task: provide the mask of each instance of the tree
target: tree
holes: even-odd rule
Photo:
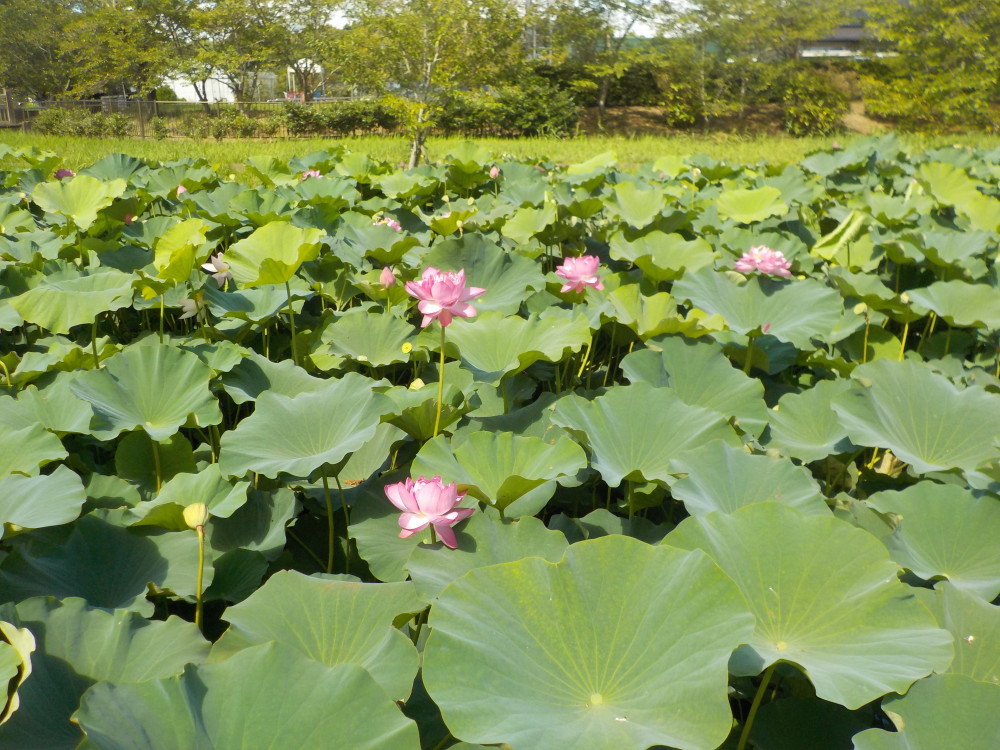
[[[866,106],[873,114],[895,119],[907,126],[922,128],[963,125],[998,127],[996,106],[1000,93],[1000,3],[977,0],[911,0],[907,3],[883,3],[872,6],[869,11],[870,24],[877,42],[897,54],[881,58],[873,73],[863,78]]]
[[[0,54],[0,86],[22,95],[39,99],[49,98],[66,90],[71,78],[73,67],[60,48],[63,30],[73,16],[68,2],[62,0],[0,0],[0,27],[3,31],[3,48]]]
[[[510,0],[358,0],[351,13],[356,23],[352,31],[367,41],[357,48],[358,58],[350,69],[358,77],[358,83],[396,92],[408,101],[407,122],[412,137],[409,164],[414,167],[419,162],[428,132],[434,121],[434,111],[449,93],[463,87],[474,87],[496,79],[498,72],[520,56],[521,20]]]
[[[296,89],[304,92],[307,101],[312,99],[314,90],[336,64],[333,56],[328,54],[334,49],[334,39],[340,32],[330,23],[341,0],[284,0],[272,3],[272,7],[278,14],[278,26],[273,36],[276,59],[294,73]]]

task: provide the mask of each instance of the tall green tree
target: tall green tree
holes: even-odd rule
[[[909,127],[925,129],[964,125],[1000,128],[996,107],[1000,102],[1000,2],[979,0],[910,0],[906,3],[873,3],[869,10],[869,22],[878,44],[893,55],[882,57],[874,72],[863,79],[866,107],[872,114],[892,118]]]
[[[64,28],[69,24],[73,16],[70,4],[64,0],[0,0],[0,32],[2,47],[0,54],[0,86],[8,89],[21,96],[46,99],[62,93],[71,83],[74,63],[64,55],[60,45]]]
[[[518,59],[521,53],[521,18],[510,0],[358,0],[351,11],[355,25],[352,31],[368,41],[357,49],[358,58],[350,69],[361,83],[397,93],[409,102],[407,121],[412,138],[409,164],[414,167],[419,162],[427,135],[434,122],[434,111],[451,91],[464,87],[475,87],[497,79],[498,72]]]

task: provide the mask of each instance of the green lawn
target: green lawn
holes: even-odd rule
[[[796,162],[813,150],[830,148],[835,141],[845,145],[858,137],[849,135],[807,138],[779,137],[750,137],[718,133],[705,136],[684,135],[665,137],[613,137],[587,136],[564,139],[478,139],[479,143],[500,156],[507,154],[520,159],[547,158],[557,163],[577,163],[611,150],[623,166],[637,165],[664,155],[688,156],[703,153],[733,162],[750,163],[765,159],[770,162]],[[164,161],[198,155],[213,163],[229,166],[236,173],[250,156],[274,156],[286,159],[343,144],[351,151],[364,153],[378,160],[402,162],[408,154],[408,142],[401,137],[326,138],[270,141],[254,140],[188,140],[94,139],[0,132],[0,141],[16,147],[30,145],[59,154],[67,167],[74,169],[89,165],[110,153],[120,152],[143,158]],[[985,148],[1000,147],[1000,137],[979,135],[965,136],[906,136],[905,141],[914,148],[956,143]],[[443,158],[454,145],[468,138],[431,138],[426,147],[431,160]]]

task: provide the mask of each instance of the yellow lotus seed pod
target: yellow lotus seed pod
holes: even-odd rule
[[[183,517],[185,522],[190,528],[195,529],[199,526],[204,526],[209,517],[209,512],[207,506],[203,503],[193,503],[185,507],[183,511]]]

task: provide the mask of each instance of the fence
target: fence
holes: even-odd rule
[[[359,134],[384,134],[395,132],[398,126],[398,117],[377,101],[358,99],[323,100],[290,105],[286,102],[248,102],[234,103],[166,102],[118,98],[94,100],[43,101],[5,106],[0,101],[0,124],[62,135],[151,138],[185,137],[194,138],[278,138],[306,136],[342,136]]]

